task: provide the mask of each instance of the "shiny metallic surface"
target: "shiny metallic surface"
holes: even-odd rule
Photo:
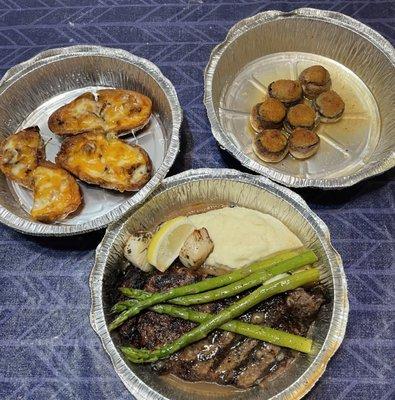
[[[340,256],[332,246],[327,226],[311,210],[299,195],[261,176],[246,174],[234,170],[222,169],[201,169],[188,171],[164,180],[143,205],[133,207],[127,215],[117,222],[109,226],[103,239],[96,252],[96,259],[90,278],[90,283],[92,302],[90,318],[92,326],[101,339],[104,349],[109,355],[116,371],[130,392],[138,399],[180,399],[211,399],[213,390],[216,398],[229,398],[229,393],[225,394],[218,390],[218,386],[209,383],[201,385],[197,388],[187,383],[184,388],[177,387],[164,378],[158,376],[150,370],[149,366],[134,365],[124,360],[117,348],[118,339],[116,334],[110,334],[107,328],[107,322],[113,318],[109,313],[117,288],[116,283],[120,272],[126,265],[123,255],[123,247],[130,233],[142,229],[150,229],[171,216],[218,205],[231,205],[242,206],[268,213],[279,219],[295,233],[306,246],[314,250],[319,257],[318,266],[321,271],[322,279],[330,294],[331,303],[322,310],[309,334],[315,342],[312,355],[298,355],[293,363],[280,378],[268,383],[264,389],[256,388],[243,392],[235,391],[230,394],[232,399],[256,400],[279,399],[300,399],[308,392],[323,373],[329,360],[343,341],[348,315],[347,285]]]
[[[123,138],[128,142],[140,144],[148,153],[153,163],[153,177],[139,192],[119,193],[79,182],[84,196],[84,206],[80,212],[64,220],[54,224],[45,224],[31,220],[29,213],[32,203],[32,193],[0,175],[0,222],[25,233],[36,235],[63,236],[82,233],[102,228],[121,217],[133,206],[142,202],[164,178],[174,161],[179,149],[179,130],[182,118],[182,113],[175,89],[171,83],[153,63],[123,50],[93,46],[74,46],[57,49],[52,49],[39,54],[33,58],[10,69],[0,82],[0,117],[3,122],[0,132],[0,140],[21,128],[34,125],[38,125],[46,145],[47,158],[53,162],[62,140],[50,131],[47,124],[48,116],[59,107],[86,91],[93,91],[105,87],[127,88],[136,90],[149,96],[153,102],[153,114],[147,126],[139,132]]]
[[[391,44],[375,31],[363,24],[340,13],[306,8],[291,12],[267,11],[241,21],[231,28],[225,40],[213,50],[205,72],[205,96],[204,100],[214,136],[222,148],[226,149],[246,167],[284,185],[292,187],[317,187],[330,189],[350,186],[362,180],[390,169],[395,165],[395,117],[393,111],[395,103],[394,87],[395,83],[395,51]],[[316,155],[306,161],[298,161],[289,156],[282,163],[272,164],[261,162],[251,150],[252,134],[248,129],[249,111],[254,104],[262,99],[271,80],[281,78],[296,79],[303,68],[320,62],[333,73],[333,87],[345,97],[346,110],[342,120],[334,124],[321,124],[317,131],[321,138],[321,147]]]

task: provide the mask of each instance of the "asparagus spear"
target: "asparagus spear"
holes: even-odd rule
[[[221,325],[220,329],[236,333],[241,335],[260,340],[276,345],[307,353],[311,352],[312,343],[311,339],[296,335],[280,330],[258,325],[243,322],[236,320],[232,320]],[[181,307],[168,304],[159,304],[150,308],[155,312],[168,315],[197,323],[203,323],[209,318],[213,317],[215,315],[202,312],[196,311],[186,307]]]
[[[236,333],[248,337],[264,341],[276,345],[307,353],[311,352],[312,343],[311,339],[289,333],[281,330],[275,329],[269,327],[252,324],[236,320],[232,320],[220,326],[220,329]],[[190,308],[177,306],[169,304],[159,304],[149,308],[151,310],[161,314],[166,314],[178,318],[198,323],[202,323],[214,315],[212,314],[197,311]],[[125,300],[127,301],[117,303],[112,310],[115,312],[120,312],[126,309],[136,301],[134,300]]]
[[[133,288],[121,287],[120,286],[119,291],[124,295],[133,299],[142,300],[152,296],[153,293],[146,292],[143,290]]]
[[[288,262],[291,258],[291,263],[305,265],[316,260],[316,256],[311,250],[301,249],[297,250],[292,250],[247,266],[249,267],[242,268],[228,274],[206,279],[196,283],[171,289],[168,291],[155,293],[150,296],[139,301],[119,315],[109,326],[110,331],[116,328],[132,316],[136,315],[143,310],[157,304],[162,303],[181,296],[203,292],[215,288],[222,287],[239,280],[255,272],[264,270],[270,267],[283,262]],[[306,258],[311,261],[305,262]],[[304,264],[299,264],[303,260]]]
[[[228,307],[214,316],[208,318],[202,323],[173,342],[162,347],[152,351],[145,349],[138,349],[130,347],[122,347],[121,351],[125,354],[126,358],[135,363],[155,362],[159,359],[167,357],[190,344],[200,340],[207,336],[211,332],[225,323],[239,316],[247,311],[267,298],[279,293],[294,289],[305,284],[318,281],[319,277],[319,271],[315,267],[268,284],[264,284],[248,295]]]
[[[170,303],[180,305],[185,305],[202,304],[226,298],[231,297],[251,288],[259,285],[272,277],[318,261],[316,256],[311,250],[295,258],[285,260],[260,272],[256,272],[238,281],[222,287],[202,293],[180,297],[169,300]],[[124,295],[141,300],[149,298],[152,294],[140,290],[125,288],[119,288]]]

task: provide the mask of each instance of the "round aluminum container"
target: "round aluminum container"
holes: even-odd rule
[[[0,133],[0,140],[22,128],[38,125],[46,146],[47,159],[54,161],[62,140],[50,131],[47,124],[48,118],[54,111],[86,91],[93,91],[105,87],[134,89],[150,97],[153,102],[153,113],[149,123],[140,133],[123,138],[129,143],[139,144],[148,152],[153,164],[153,175],[149,182],[138,192],[120,193],[80,182],[84,200],[84,207],[79,212],[58,223],[45,224],[32,220],[29,214],[32,204],[32,193],[7,179],[0,173],[0,222],[22,232],[35,235],[62,236],[82,233],[102,228],[119,218],[132,206],[142,202],[164,178],[174,161],[179,149],[179,130],[182,118],[182,113],[175,89],[171,83],[153,63],[123,50],[93,46],[74,46],[46,51],[25,62],[10,69],[0,82],[0,118],[2,122]]]
[[[395,116],[394,112],[395,96],[393,88],[395,84],[395,52],[391,44],[375,31],[356,20],[336,12],[302,8],[289,13],[267,11],[241,21],[231,28],[224,42],[214,48],[205,71],[205,96],[204,100],[214,136],[222,148],[226,149],[246,167],[286,186],[299,187],[341,188],[349,186],[369,177],[386,171],[395,165]],[[317,154],[306,160],[297,160],[289,155],[279,163],[264,163],[253,153],[252,144],[255,134],[249,125],[249,116],[253,105],[262,101],[267,94],[267,87],[273,81],[279,79],[297,79],[302,70],[314,64],[320,64],[327,68],[332,77],[332,88],[342,96],[346,105],[344,115],[339,122],[331,124],[320,124],[317,131],[321,141]]]
[[[263,177],[225,169],[202,169],[188,171],[166,179],[150,196],[145,204],[133,208],[129,214],[110,226],[96,252],[96,259],[90,278],[92,302],[90,318],[92,326],[101,339],[104,349],[109,355],[116,371],[129,391],[138,399],[206,400],[214,397],[250,400],[285,399],[299,399],[310,390],[323,373],[329,360],[338,348],[344,336],[348,314],[347,286],[340,256],[333,248],[327,226],[314,214],[301,197],[289,190]],[[322,308],[316,322],[309,332],[314,341],[313,353],[309,355],[299,354],[289,368],[277,379],[268,383],[264,390],[257,388],[242,392],[237,391],[225,392],[218,390],[218,386],[210,383],[175,385],[168,380],[153,373],[148,365],[137,365],[127,362],[117,348],[118,341],[117,334],[110,334],[106,324],[114,318],[109,312],[117,292],[117,281],[123,268],[127,265],[123,256],[123,248],[130,233],[142,229],[150,229],[170,217],[218,205],[237,205],[268,213],[279,219],[299,237],[304,245],[314,250],[319,257],[318,266],[331,298],[330,304]]]

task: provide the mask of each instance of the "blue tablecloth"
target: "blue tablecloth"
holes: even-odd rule
[[[383,0],[278,1],[186,0],[178,1],[142,0],[130,2],[121,0],[0,0],[0,73],[45,49],[83,43],[120,47],[155,62],[176,87],[184,112],[182,131],[182,150],[171,172],[200,167],[241,167],[227,154],[220,151],[211,133],[203,104],[203,71],[212,48],[225,37],[227,30],[238,20],[264,10],[273,9],[289,10],[304,6],[341,11],[373,27],[393,42],[395,38],[394,25],[394,2]],[[92,266],[94,250],[103,235],[103,231],[75,238],[55,239],[27,237],[0,225],[0,399],[130,399],[130,395],[116,375],[89,322],[90,295],[88,285],[88,276]],[[342,255],[348,280],[351,311],[346,337],[340,349],[331,361],[325,374],[309,395],[307,399],[352,399],[381,400],[394,398],[393,372],[394,352],[394,174],[389,172],[345,190],[332,192],[316,190],[297,190],[329,226],[335,246]]]

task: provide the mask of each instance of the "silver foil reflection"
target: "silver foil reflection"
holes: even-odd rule
[[[0,173],[0,222],[20,231],[31,234],[63,236],[87,232],[101,228],[118,219],[134,205],[143,202],[165,176],[173,163],[179,148],[179,132],[182,116],[181,108],[173,85],[153,63],[123,50],[93,46],[74,46],[64,48],[48,50],[23,63],[11,68],[0,82],[0,118],[3,123],[0,130],[0,140],[18,129],[31,125],[40,125],[40,129],[49,131],[47,126],[48,110],[57,104],[68,102],[86,88],[93,90],[104,87],[129,88],[147,94],[153,101],[153,114],[149,127],[145,129],[137,139],[146,133],[145,140],[149,140],[153,151],[148,151],[155,167],[153,177],[140,191],[121,194],[81,183],[86,205],[80,214],[54,224],[45,224],[32,220],[29,214],[28,201],[30,194],[15,187]],[[53,159],[56,153],[59,139],[53,134],[52,140],[48,143],[47,151]]]
[[[113,318],[109,313],[120,272],[126,264],[123,255],[123,247],[130,233],[139,230],[152,228],[176,213],[186,213],[193,208],[231,204],[250,208],[273,215],[284,223],[297,235],[306,246],[314,250],[319,258],[318,266],[321,271],[322,280],[327,287],[331,297],[331,303],[321,311],[315,324],[309,333],[314,340],[314,349],[311,355],[298,355],[295,361],[285,373],[277,379],[269,383],[265,390],[257,388],[242,393],[236,392],[232,393],[231,399],[255,400],[280,399],[298,399],[308,392],[323,373],[329,360],[339,346],[344,336],[348,313],[347,287],[341,259],[331,244],[328,228],[310,209],[301,197],[291,191],[263,177],[225,169],[203,169],[188,171],[167,179],[154,191],[143,205],[134,207],[129,214],[110,226],[96,252],[96,259],[90,278],[90,284],[92,300],[91,315],[91,324],[101,339],[104,349],[109,355],[116,371],[130,392],[139,399],[174,399],[207,400],[213,398],[206,393],[181,390],[155,374],[145,365],[134,365],[125,361],[117,348],[117,335],[108,333],[107,322]],[[230,398],[228,396],[215,393],[217,398]]]
[[[395,68],[395,52],[390,43],[374,30],[351,18],[339,13],[306,8],[302,8],[291,12],[267,11],[241,21],[231,28],[225,40],[214,48],[205,71],[205,95],[204,100],[214,136],[222,148],[226,149],[246,167],[271,179],[290,187],[305,187],[336,188],[347,187],[371,176],[381,173],[395,166],[395,138],[393,134],[395,127],[394,102]],[[221,101],[224,93],[237,78],[239,73],[248,65],[265,56],[285,52],[293,52],[301,54],[314,54],[326,57],[344,66],[359,77],[373,96],[377,106],[381,125],[374,135],[375,147],[366,155],[361,155],[355,166],[345,165],[343,169],[329,176],[311,177],[303,172],[285,168],[281,169],[267,163],[259,162],[250,149],[250,140],[236,142],[232,130],[221,123]],[[319,166],[321,154],[319,153],[310,161]],[[246,94],[241,89],[236,95],[241,97]]]

